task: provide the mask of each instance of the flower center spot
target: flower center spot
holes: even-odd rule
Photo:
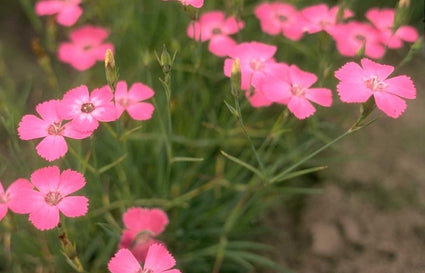
[[[61,122],[53,122],[48,128],[47,130],[49,135],[62,135],[63,132],[65,128],[64,126],[61,126]]]
[[[263,67],[263,61],[259,59],[254,58],[252,59],[251,59],[250,63],[250,67],[254,70],[261,70]]]
[[[45,198],[45,202],[50,205],[53,206],[57,205],[63,198],[60,192],[50,192],[46,194]]]
[[[279,14],[275,16],[277,17],[276,18],[281,22],[286,22],[288,19],[288,17],[284,15],[280,14]]]
[[[212,29],[212,34],[214,35],[218,35],[222,34],[222,32],[220,28],[216,27]]]
[[[95,108],[95,106],[91,103],[84,103],[81,108],[81,111],[85,113],[91,113]]]
[[[305,95],[305,88],[302,87],[297,85],[298,84],[293,84],[291,88],[291,91],[293,95],[301,97]]]
[[[374,91],[382,91],[389,85],[382,81],[380,81],[378,77],[374,75],[375,76],[371,76],[368,80],[367,78],[364,83],[365,83],[366,87]]]
[[[366,37],[362,35],[358,34],[356,36],[355,34],[355,39],[361,42],[365,42],[366,41]]]

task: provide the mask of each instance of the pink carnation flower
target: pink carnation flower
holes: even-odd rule
[[[83,11],[79,6],[82,0],[41,0],[36,3],[35,8],[35,13],[40,16],[51,15],[56,14],[56,21],[60,24],[66,26],[70,26],[74,25],[81,15]]]
[[[154,91],[149,87],[141,83],[134,83],[131,87],[127,93],[127,85],[125,81],[119,81],[117,84],[115,94],[115,103],[117,111],[117,117],[118,119],[125,110],[133,119],[138,120],[147,120],[151,118],[154,110],[154,106],[150,103],[144,102],[140,102],[150,98],[154,95]]]
[[[329,107],[332,103],[332,94],[331,90],[324,88],[310,88],[317,80],[317,76],[314,74],[300,70],[297,66],[292,65],[286,68],[282,66],[280,70],[280,75],[278,78],[276,75],[266,78],[263,83],[262,90],[266,97],[271,101],[283,104],[287,104],[289,110],[299,119],[304,119],[314,114],[315,110],[314,106],[309,102],[311,101],[323,106]]]
[[[30,211],[29,219],[37,229],[44,230],[52,229],[58,225],[59,221],[59,211],[68,217],[77,217],[85,215],[88,209],[88,199],[83,196],[70,196],[68,195],[82,188],[85,184],[85,180],[82,174],[72,170],[66,170],[61,173],[57,165],[36,170],[31,176],[31,182],[39,191],[33,190],[21,198],[22,206]]]
[[[9,209],[16,213],[22,213],[20,214],[30,213],[31,210],[24,204],[26,202],[25,199],[28,193],[32,191],[33,187],[28,180],[24,179],[18,179],[10,185],[5,192],[1,181],[0,184],[0,222],[6,214]]]
[[[403,41],[410,42],[415,42],[419,36],[417,31],[414,27],[410,26],[401,26],[393,32],[395,14],[394,9],[389,8],[381,9],[376,8],[372,8],[367,11],[366,16],[371,23],[379,30],[381,35],[380,37],[382,43],[392,49],[401,48],[403,44]]]
[[[370,25],[366,23],[352,21],[346,24],[341,24],[337,25],[333,28],[330,31],[331,36],[335,39],[337,48],[341,55],[345,56],[354,57],[364,46],[364,54],[369,57],[377,59],[381,58],[385,54],[385,50],[384,46],[380,43],[380,32]]]
[[[279,2],[265,2],[258,5],[255,9],[255,15],[260,21],[262,31],[271,35],[277,35],[281,33],[288,38],[295,41],[301,39],[304,31],[304,27],[306,23],[303,17],[295,7],[290,4]]]
[[[189,5],[194,7],[197,8],[201,8],[203,6],[204,2],[204,0],[176,0],[179,1],[182,5],[187,6]],[[170,1],[168,0],[161,0],[164,1]]]
[[[409,77],[404,75],[388,78],[388,76],[395,70],[393,66],[378,64],[364,57],[361,61],[361,66],[353,62],[349,62],[335,72],[335,77],[341,81],[337,86],[337,90],[340,97],[343,102],[354,103],[361,103],[365,102],[373,95],[377,107],[390,117],[397,118],[403,113],[406,108],[406,102],[401,98],[412,99],[416,99],[416,90],[413,83]]]
[[[233,17],[225,17],[225,14],[221,11],[211,11],[201,15],[199,21],[193,22],[187,27],[187,34],[190,38],[204,42],[209,40],[209,51],[214,54],[221,57],[226,56],[230,48],[234,47],[236,43],[229,35],[236,33],[245,26],[242,21],[238,21]]]
[[[156,242],[153,238],[163,232],[168,222],[168,217],[163,210],[155,208],[151,209],[136,207],[127,210],[123,215],[123,221],[126,228],[123,232],[119,246],[119,248],[129,248],[138,261],[144,262],[149,246]]]
[[[114,46],[110,43],[104,43],[104,41],[109,35],[108,31],[103,28],[89,25],[78,28],[70,34],[70,42],[60,43],[58,51],[58,57],[61,61],[69,64],[76,69],[80,71],[86,70],[94,65],[98,61],[103,61],[105,57],[105,53],[107,49],[114,50]]]
[[[174,258],[163,245],[159,244],[154,244],[149,247],[145,262],[142,268],[137,259],[133,255],[130,250],[124,248],[119,250],[111,259],[108,264],[108,268],[110,272],[115,273],[180,273],[181,271],[177,269],[171,269],[176,263]]]
[[[90,95],[87,86],[82,85],[70,90],[65,94],[61,103],[60,114],[66,119],[71,119],[73,120],[69,123],[82,132],[90,132],[95,130],[99,125],[99,121],[108,122],[116,120],[117,116],[115,105],[112,101],[113,95],[108,85],[106,85],[100,88],[94,89]]]
[[[70,123],[63,124],[64,120],[58,111],[60,106],[60,100],[50,100],[45,102],[41,103],[36,106],[36,110],[41,118],[34,115],[24,115],[20,123],[17,130],[20,138],[24,140],[28,140],[40,138],[44,138],[36,147],[37,153],[43,158],[49,161],[55,160],[65,155],[68,149],[64,136],[67,137],[77,139],[82,139],[91,135],[91,132],[85,132],[83,133],[78,130]]]
[[[304,29],[310,34],[315,33],[321,31],[330,31],[337,23],[337,15],[339,10],[339,6],[335,6],[329,9],[329,7],[324,3],[319,4],[307,7],[302,10],[301,13],[304,17],[306,22]],[[348,9],[344,10],[343,18],[345,19],[353,16],[353,12]]]

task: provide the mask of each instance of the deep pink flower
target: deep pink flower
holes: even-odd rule
[[[123,221],[126,228],[122,234],[119,248],[129,248],[137,260],[141,262],[145,261],[146,256],[149,246],[157,241],[152,238],[163,232],[168,222],[168,218],[166,214],[163,210],[155,208],[151,209],[138,207],[134,207],[127,210],[123,215]]]
[[[193,22],[187,27],[187,34],[190,38],[204,42],[209,40],[209,51],[214,54],[221,57],[226,56],[230,48],[234,47],[236,43],[229,35],[236,33],[245,26],[242,21],[238,21],[232,16],[226,18],[224,12],[220,11],[211,11],[201,15],[199,21]]]
[[[66,26],[70,26],[74,25],[81,15],[83,11],[79,6],[82,0],[41,0],[36,3],[35,8],[35,13],[40,16],[48,15],[52,15],[56,14],[56,21],[60,24]]]
[[[187,6],[189,5],[194,7],[197,8],[201,8],[203,6],[204,2],[204,0],[176,0],[179,1],[182,5]],[[170,1],[168,0],[161,0],[164,1]]]
[[[59,112],[64,119],[71,119],[73,120],[69,123],[82,132],[87,132],[95,130],[99,125],[99,121],[108,122],[116,120],[117,116],[115,105],[112,101],[113,95],[108,85],[93,90],[90,95],[87,86],[82,85],[70,90],[64,95]]]
[[[107,49],[114,50],[114,46],[110,43],[104,43],[104,40],[108,37],[109,33],[106,29],[99,27],[87,25],[88,26],[83,26],[73,31],[70,35],[70,42],[60,43],[58,51],[58,57],[62,62],[69,63],[71,66],[80,71],[86,70],[94,65],[98,61],[103,61],[105,57],[105,53]]]
[[[377,59],[381,58],[385,54],[385,50],[384,46],[380,43],[380,32],[370,25],[366,23],[352,21],[346,24],[338,24],[332,28],[329,32],[334,39],[335,39],[337,48],[341,55],[345,56],[354,57],[364,46],[364,54],[369,57]]]
[[[149,247],[145,262],[142,268],[136,259],[133,255],[130,250],[124,248],[119,250],[111,259],[108,264],[108,268],[110,272],[115,273],[181,273],[181,271],[177,269],[171,269],[176,263],[174,258],[163,245],[159,244],[154,244]]]
[[[5,192],[1,181],[0,184],[0,222],[6,214],[9,209],[16,213],[21,213],[23,214],[28,213],[31,211],[28,207],[24,205],[27,194],[32,191],[33,187],[28,180],[24,179],[18,179],[10,185]]]
[[[326,4],[320,3],[322,4],[313,5],[305,8],[300,12],[304,17],[306,22],[305,29],[308,33],[312,34],[321,31],[328,31],[332,29],[337,23],[337,15],[339,10],[339,6],[335,6],[329,9],[329,8]],[[344,9],[343,19],[349,18],[349,17],[353,16],[353,12],[348,9]]]
[[[401,26],[394,32],[393,28],[394,24],[395,13],[394,9],[388,8],[380,9],[376,8],[372,8],[367,11],[366,16],[371,23],[380,31],[381,37],[381,42],[388,47],[393,49],[402,47],[403,41],[410,42],[415,42],[419,36],[417,31],[414,27],[405,25]]]
[[[36,147],[37,153],[43,158],[49,161],[55,160],[65,155],[68,149],[64,136],[67,137],[77,139],[82,139],[91,135],[91,132],[85,132],[83,133],[79,131],[70,123],[64,123],[64,120],[58,111],[60,107],[60,100],[50,100],[45,102],[41,103],[36,106],[36,110],[41,118],[34,115],[24,115],[20,123],[17,130],[20,138],[24,140],[28,140],[40,138],[44,138]]]
[[[361,103],[365,102],[373,95],[377,107],[389,116],[393,118],[397,118],[403,113],[406,108],[406,102],[401,98],[412,99],[416,99],[416,90],[414,85],[410,78],[404,75],[388,78],[388,76],[395,70],[393,66],[378,64],[366,58],[361,59],[361,66],[356,63],[352,62],[347,63],[335,72],[335,77],[341,81],[337,86],[337,90],[340,97],[343,102],[354,103]]]
[[[271,69],[270,65],[275,63],[273,56],[277,50],[276,46],[266,44],[258,42],[244,42],[232,48],[229,52],[229,58],[226,59],[224,65],[224,74],[228,77],[230,77],[233,64],[235,59],[239,59],[241,76],[241,89],[245,90],[249,90],[252,82],[260,82]]]
[[[271,35],[277,35],[281,33],[288,38],[292,40],[299,40],[303,36],[304,28],[306,23],[303,16],[299,12],[295,7],[290,4],[286,3],[278,2],[265,2],[258,5],[255,9],[255,15],[260,21],[262,31]]]
[[[52,229],[58,225],[59,221],[59,211],[68,217],[77,217],[85,215],[88,209],[88,199],[83,196],[70,196],[68,195],[82,188],[85,184],[85,180],[82,174],[72,170],[66,170],[61,173],[57,166],[52,166],[39,169],[32,173],[31,178],[31,182],[39,191],[33,190],[25,196],[21,196],[22,207],[30,211],[29,219],[37,229],[44,230]]]
[[[301,70],[296,65],[292,65],[286,68],[283,65],[280,70],[280,75],[273,75],[265,79],[262,86],[262,90],[266,97],[271,101],[283,104],[287,104],[288,108],[297,118],[302,119],[306,118],[314,114],[315,110],[314,106],[309,102],[311,101],[323,106],[329,107],[332,103],[332,94],[331,90],[324,88],[310,88],[317,80],[317,75]]]
[[[115,94],[115,103],[117,111],[117,117],[118,119],[125,110],[133,119],[138,120],[147,120],[151,118],[154,110],[154,106],[150,103],[144,102],[140,102],[150,98],[154,95],[154,91],[149,87],[141,83],[134,83],[131,87],[127,93],[127,83],[124,81],[119,81],[117,84]]]

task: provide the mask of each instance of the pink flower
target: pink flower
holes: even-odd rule
[[[189,5],[194,7],[197,8],[201,8],[203,6],[204,2],[204,0],[176,0],[179,1],[182,5],[187,6]],[[164,1],[170,1],[168,0],[161,0]]]
[[[150,98],[154,95],[154,91],[147,86],[141,83],[134,83],[131,87],[127,93],[127,85],[125,81],[119,81],[117,84],[115,94],[115,103],[117,111],[117,117],[118,119],[125,110],[133,119],[138,120],[147,120],[151,118],[154,110],[154,106],[150,103],[140,101]]]
[[[129,248],[137,260],[142,262],[145,261],[146,256],[149,246],[157,241],[152,238],[163,232],[168,222],[168,218],[166,214],[163,210],[155,208],[151,209],[136,207],[127,210],[123,216],[123,221],[126,228],[123,232],[119,246],[119,248]]]
[[[241,89],[248,90],[253,82],[260,82],[271,69],[270,65],[275,63],[273,56],[277,50],[276,46],[266,44],[258,42],[244,42],[232,48],[229,52],[229,58],[226,59],[224,65],[224,73],[227,77],[231,77],[231,70],[235,59],[239,59],[241,76]]]
[[[295,41],[300,39],[303,35],[305,22],[303,17],[298,11],[295,7],[290,4],[279,2],[265,2],[258,5],[255,9],[255,15],[260,21],[262,31],[271,35],[277,35],[281,33],[288,38]]]
[[[107,49],[114,50],[114,46],[110,43],[103,43],[109,34],[106,29],[99,27],[87,25],[74,30],[70,35],[71,42],[64,42],[59,45],[58,53],[58,57],[62,62],[69,63],[71,66],[80,71],[86,70],[94,65],[98,61],[103,61],[105,57],[105,53]]]
[[[356,63],[352,62],[347,63],[335,72],[335,77],[341,81],[337,86],[337,90],[340,97],[343,102],[354,103],[361,103],[365,102],[373,95],[377,107],[390,117],[397,118],[403,113],[406,108],[406,102],[401,98],[412,99],[416,99],[416,90],[413,83],[409,77],[404,75],[388,78],[388,76],[395,70],[393,66],[378,64],[364,57],[361,61],[361,66]]]
[[[419,36],[417,31],[414,27],[410,26],[401,26],[393,33],[395,13],[394,9],[388,8],[380,9],[376,8],[372,8],[367,11],[366,16],[380,32],[381,36],[381,42],[390,48],[401,48],[403,44],[403,41],[411,42],[415,42]]]
[[[380,32],[370,25],[366,23],[352,21],[346,24],[341,24],[337,25],[329,31],[330,35],[335,39],[337,48],[341,55],[345,56],[354,57],[364,46],[364,54],[369,57],[377,59],[381,58],[385,54],[385,50],[384,46],[380,42]]]
[[[116,109],[114,104],[112,101],[113,95],[108,85],[93,90],[90,95],[87,86],[82,85],[70,90],[65,94],[61,103],[60,114],[66,119],[71,119],[73,120],[69,123],[82,132],[89,132],[95,130],[99,125],[99,121],[106,122],[113,121],[117,119]]]
[[[37,229],[44,230],[52,229],[58,225],[59,221],[59,211],[68,217],[77,217],[85,215],[88,209],[88,199],[83,196],[67,196],[70,194],[82,188],[85,184],[85,180],[82,174],[68,169],[61,173],[57,166],[40,168],[31,175],[31,182],[39,191],[34,190],[21,197],[22,206],[30,211],[29,219]]]
[[[314,106],[309,102],[311,101],[323,106],[329,107],[332,103],[332,94],[331,90],[324,88],[310,88],[317,80],[317,76],[314,74],[300,70],[297,66],[293,65],[286,68],[282,66],[279,72],[282,74],[278,77],[275,75],[265,79],[262,86],[262,90],[266,97],[271,101],[283,104],[287,104],[288,108],[297,118],[302,119],[306,118],[314,114],[315,110]]]
[[[83,133],[77,130],[72,124],[68,123],[64,124],[63,118],[58,112],[60,105],[60,100],[50,100],[45,102],[41,103],[36,106],[36,111],[42,117],[40,118],[34,115],[25,115],[20,122],[17,130],[20,138],[24,140],[28,140],[40,138],[44,138],[36,147],[37,153],[43,158],[49,161],[55,160],[65,155],[68,149],[64,136],[67,137],[77,139],[82,139],[91,135],[91,132],[87,132]]]
[[[209,51],[214,54],[221,57],[226,56],[230,48],[234,47],[236,43],[229,35],[236,33],[245,26],[242,21],[238,21],[233,17],[225,17],[225,14],[221,11],[211,11],[201,15],[199,21],[193,22],[188,26],[187,30],[187,34],[190,38],[204,42],[209,40]]]
[[[335,6],[329,9],[326,4],[319,4],[307,7],[302,10],[301,13],[304,17],[306,22],[305,29],[309,34],[315,33],[321,31],[327,31],[331,29],[336,25],[337,21],[337,15],[339,10],[339,6]],[[345,8],[343,16],[344,19],[351,17],[353,14],[351,10]]]
[[[33,187],[28,180],[24,179],[18,179],[10,185],[5,192],[2,184],[0,181],[0,222],[6,214],[9,209],[16,213],[20,213],[23,214],[28,213],[31,211],[22,203],[26,203],[25,199],[28,193],[32,191]]]
[[[36,3],[35,8],[35,13],[40,16],[48,15],[52,15],[56,14],[56,21],[60,24],[66,26],[70,26],[74,25],[81,15],[83,10],[79,6],[82,0],[41,0]]]
[[[163,245],[159,244],[154,244],[149,247],[145,262],[142,268],[136,259],[133,255],[130,250],[124,248],[119,250],[109,262],[108,267],[109,271],[113,273],[176,273],[180,273],[180,270],[176,269],[171,269],[176,263],[174,258]]]

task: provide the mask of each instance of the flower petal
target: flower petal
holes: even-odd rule
[[[236,46],[236,42],[231,38],[225,35],[214,35],[210,40],[208,48],[210,52],[217,56],[222,57],[223,57],[227,56],[231,49],[235,46]]]
[[[306,91],[305,96],[308,100],[312,101],[320,105],[328,107],[331,106],[332,102],[332,92],[330,89],[322,88],[311,88]]]
[[[155,243],[150,246],[147,254],[144,266],[144,269],[149,269],[153,271],[154,272],[162,272],[169,269],[175,265],[176,263],[174,258],[162,244]]]
[[[20,178],[15,181],[11,184],[7,190],[8,202],[8,206],[13,212],[23,214],[30,213],[33,208],[33,205],[37,199],[37,195],[39,195],[39,193],[33,190],[33,185],[26,179]]]
[[[52,15],[58,13],[65,5],[64,1],[59,1],[52,0],[48,1],[40,1],[36,3],[35,8],[35,13],[40,16],[48,15]]]
[[[404,98],[411,99],[415,99],[416,97],[416,89],[412,81],[408,76],[402,75],[398,76],[385,80],[385,83],[389,85],[388,86],[385,90],[385,91],[399,96]]]
[[[288,103],[288,107],[291,112],[299,119],[304,119],[314,114],[315,110],[315,109],[311,103],[306,99],[301,97],[295,96],[294,95]]]
[[[140,101],[148,99],[154,96],[154,92],[150,87],[139,82],[135,82],[131,87],[128,93],[129,100],[130,99],[134,101]]]
[[[56,18],[56,21],[60,24],[64,26],[71,26],[75,24],[81,15],[83,11],[79,6],[69,5],[66,6],[66,7],[61,10],[58,14]]]
[[[137,103],[129,105],[126,110],[127,110],[128,114],[135,120],[146,120],[151,119],[152,116],[155,108],[154,107],[151,103],[147,103],[141,102],[142,103]]]
[[[141,267],[137,260],[131,252],[130,250],[124,248],[119,250],[109,262],[108,264],[108,268],[110,272],[115,273],[132,273],[139,272],[141,271]]]
[[[405,101],[399,97],[398,96],[383,92],[375,92],[374,95],[375,100],[377,107],[390,117],[395,118],[397,118],[403,113],[407,106]]]
[[[59,211],[57,207],[56,206],[52,206],[44,202],[44,204],[35,209],[30,213],[29,218],[29,219],[37,229],[42,230],[47,230],[52,229],[58,225],[59,221]]]
[[[46,194],[51,191],[55,191],[58,189],[60,178],[60,171],[58,167],[56,166],[51,166],[47,167],[41,168],[33,172],[31,176],[31,182],[41,193]]]
[[[157,234],[162,233],[168,223],[168,216],[163,210],[154,208],[150,209],[138,207],[134,207],[129,209],[125,212],[123,216],[123,220],[124,224],[128,229],[133,230],[138,232],[146,230],[149,230],[155,234],[153,235],[159,235]]]
[[[37,153],[43,158],[49,161],[53,161],[64,156],[66,153],[68,149],[66,142],[63,136],[59,135],[47,135],[36,147]]]
[[[33,115],[25,115],[20,122],[17,130],[18,132],[19,137],[23,140],[29,140],[44,137],[48,135],[48,131],[47,131],[50,124],[47,122]]]
[[[58,209],[66,216],[69,217],[78,217],[82,216],[86,214],[88,210],[88,200],[86,197],[82,196],[68,196],[64,198],[57,204]]]
[[[57,189],[58,189],[63,196],[66,196],[70,194],[79,190],[85,186],[86,182],[84,176],[80,173],[76,171],[68,169],[62,172],[60,176],[60,181]]]

